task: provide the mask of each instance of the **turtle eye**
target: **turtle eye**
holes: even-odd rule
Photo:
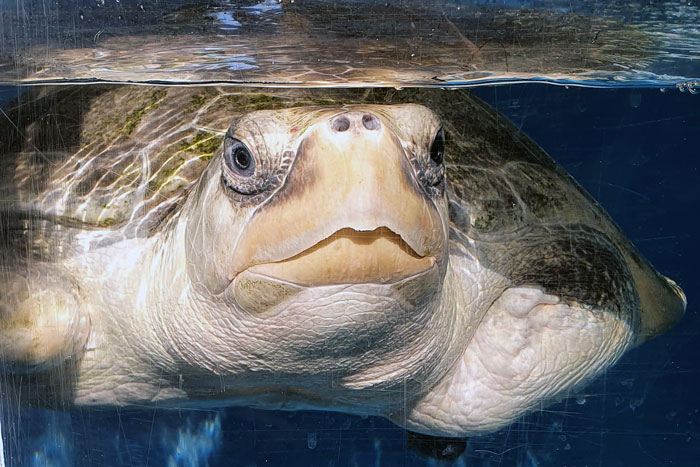
[[[435,166],[442,164],[444,159],[445,141],[444,131],[441,127],[437,133],[433,142],[430,148],[430,158],[432,162]]]
[[[227,144],[224,153],[224,158],[228,168],[238,174],[244,177],[250,177],[255,172],[255,160],[246,145],[239,140],[231,138],[230,140],[230,144]]]

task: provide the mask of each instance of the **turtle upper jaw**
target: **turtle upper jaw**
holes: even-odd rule
[[[423,273],[435,266],[436,260],[434,256],[422,256],[417,253],[396,233],[383,226],[369,231],[343,228],[298,254],[281,261],[259,264],[249,268],[248,272],[304,286],[315,286],[362,283],[371,283],[384,284],[396,282]]]

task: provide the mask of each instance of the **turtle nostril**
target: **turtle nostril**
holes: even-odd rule
[[[347,131],[350,126],[350,122],[348,118],[345,116],[340,116],[333,120],[333,121],[331,125],[332,129],[338,132],[342,132]]]
[[[379,127],[379,122],[377,118],[373,115],[369,114],[364,114],[362,118],[362,122],[364,127],[369,130],[377,130]]]

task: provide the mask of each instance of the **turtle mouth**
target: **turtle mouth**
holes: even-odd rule
[[[421,256],[404,241],[400,235],[385,227],[380,227],[370,231],[357,230],[350,228],[343,228],[305,250],[291,257],[279,261],[260,264],[248,268],[248,272],[267,277],[306,286],[314,286],[367,283],[384,284],[393,283],[427,271],[435,265],[436,261],[434,256]]]

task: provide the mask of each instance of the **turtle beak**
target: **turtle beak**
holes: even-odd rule
[[[403,148],[380,112],[355,109],[324,117],[308,130],[301,143],[289,175],[278,192],[256,210],[235,247],[230,273],[233,279],[241,274],[262,276],[281,281],[306,286],[364,283],[393,283],[434,268],[445,247],[446,231],[435,203],[421,188]]]

